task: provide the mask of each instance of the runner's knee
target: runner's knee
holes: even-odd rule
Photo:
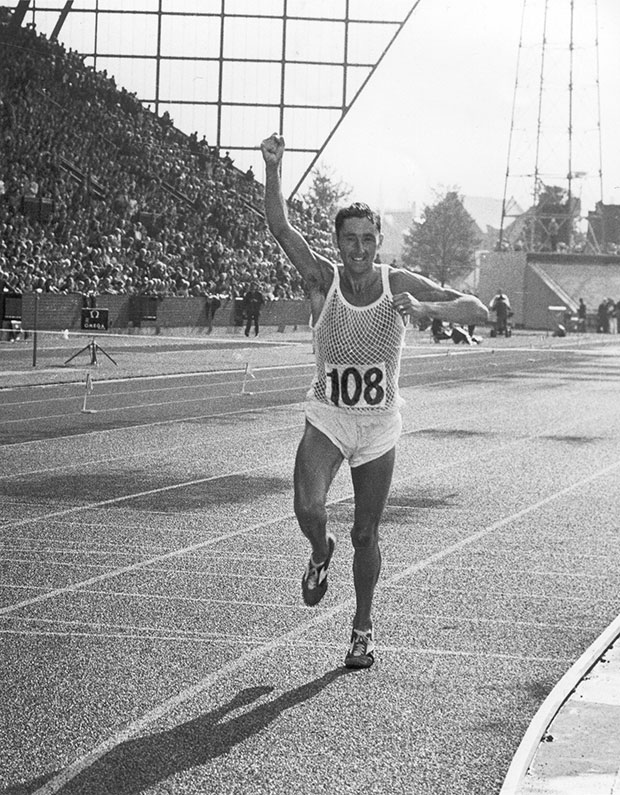
[[[301,525],[316,524],[326,524],[327,516],[325,505],[320,501],[306,495],[302,495],[296,494],[294,502],[294,509],[297,520]]]
[[[351,531],[351,538],[354,549],[363,549],[372,547],[378,544],[378,525],[373,523],[360,523],[356,522]]]

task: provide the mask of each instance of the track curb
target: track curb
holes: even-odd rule
[[[499,795],[520,795],[524,781],[540,744],[553,720],[561,710],[579,684],[599,663],[609,649],[620,637],[620,614],[577,660],[552,689],[538,710],[525,733],[510,765]]]

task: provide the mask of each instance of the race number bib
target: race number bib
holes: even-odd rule
[[[326,397],[333,405],[355,408],[380,408],[385,406],[386,398],[386,366],[384,362],[364,366],[354,365],[336,365],[329,363],[325,363],[326,384]]]

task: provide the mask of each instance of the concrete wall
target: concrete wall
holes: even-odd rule
[[[505,293],[508,297],[514,314],[512,319],[515,326],[523,326],[525,322],[525,314],[526,294],[525,277],[527,265],[527,258],[525,252],[487,252],[480,257],[480,267],[477,294],[481,301],[488,306],[493,296],[500,292]],[[491,315],[493,321],[495,316]]]

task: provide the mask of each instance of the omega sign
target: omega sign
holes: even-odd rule
[[[81,325],[82,329],[87,330],[91,330],[104,331],[108,329],[108,308],[82,308]]]

